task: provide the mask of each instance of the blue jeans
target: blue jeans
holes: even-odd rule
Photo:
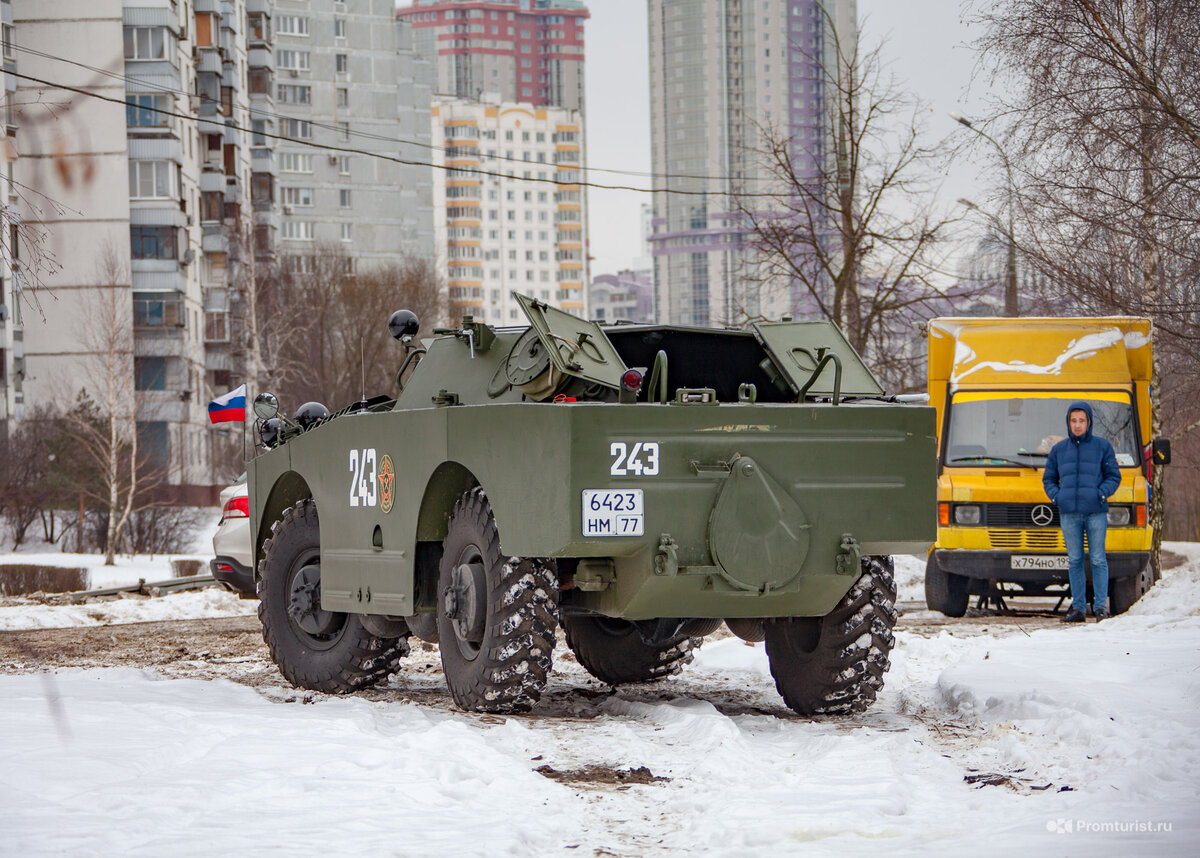
[[[1094,598],[1093,607],[1108,609],[1108,595],[1109,572],[1105,548],[1107,517],[1105,511],[1087,514],[1075,513],[1061,513],[1061,526],[1068,555],[1070,588],[1072,596],[1072,606],[1086,613],[1087,609],[1084,540],[1085,531],[1091,561]]]

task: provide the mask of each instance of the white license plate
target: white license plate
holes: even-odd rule
[[[582,490],[582,534],[586,537],[602,537],[643,536],[645,527],[644,514],[644,491],[640,489],[616,490]]]
[[[1065,570],[1069,568],[1067,555],[1012,555],[1011,559],[1010,568],[1015,570],[1020,569]]]

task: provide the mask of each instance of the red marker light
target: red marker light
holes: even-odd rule
[[[635,392],[639,390],[641,386],[643,378],[642,373],[633,369],[625,371],[621,378],[621,384],[626,390]]]

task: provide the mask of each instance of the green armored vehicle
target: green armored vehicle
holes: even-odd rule
[[[283,675],[298,687],[334,693],[364,688],[397,671],[411,635],[437,643],[454,702],[468,711],[525,711],[537,701],[549,674],[558,625],[581,666],[610,685],[649,681],[677,672],[703,637],[725,626],[746,641],[764,641],[776,685],[787,705],[800,714],[860,712],[874,701],[888,666],[896,615],[891,553],[924,553],[936,535],[934,410],[888,397],[835,326],[819,322],[760,323],[746,331],[587,322],[525,296],[518,296],[530,325],[497,329],[471,319],[418,347],[415,316],[399,310],[388,324],[405,349],[400,396],[367,398],[332,415],[314,402],[284,420],[271,393],[254,401],[265,451],[249,464],[251,519],[264,637]]]

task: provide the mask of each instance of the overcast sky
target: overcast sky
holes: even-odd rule
[[[589,0],[590,19],[586,26],[587,123],[588,167],[650,172],[647,30],[647,0]],[[886,54],[898,79],[932,107],[928,133],[936,140],[958,127],[946,114],[951,110],[977,118],[987,95],[980,83],[968,88],[976,57],[966,44],[975,35],[961,19],[959,0],[858,0],[861,29],[869,44],[887,38]],[[592,276],[630,267],[640,252],[640,203],[650,202],[650,194],[589,189]],[[981,199],[989,179],[984,162],[969,163],[964,157],[950,170],[939,198],[948,204],[961,197]],[[592,172],[591,180],[596,183],[647,186],[648,178]]]

